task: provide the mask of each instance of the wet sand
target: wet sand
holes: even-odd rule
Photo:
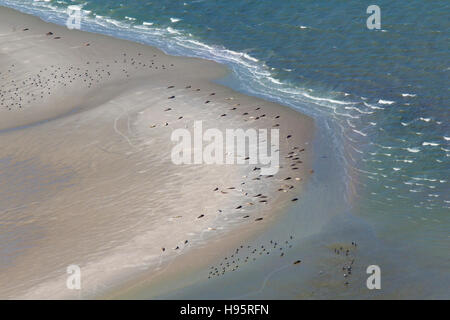
[[[311,119],[286,107],[237,93],[211,81],[227,74],[225,67],[210,61],[169,56],[154,48],[105,36],[66,29],[6,8],[0,8],[0,238],[0,298],[39,299],[65,299],[114,297],[114,291],[135,285],[137,280],[150,279],[163,270],[172,276],[182,275],[181,261],[191,260],[190,267],[206,263],[213,253],[219,255],[231,246],[270,224],[300,193],[302,185],[311,174],[309,156],[314,125]],[[270,129],[276,126],[280,131],[280,171],[273,176],[261,176],[255,165],[174,165],[170,158],[174,144],[170,138],[174,129],[181,128],[192,130],[194,121],[202,120],[204,128],[233,129]],[[82,290],[68,290],[66,267],[72,264],[80,265],[82,275]]]

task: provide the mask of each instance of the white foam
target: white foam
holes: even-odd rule
[[[107,19],[103,19],[109,23],[121,28],[129,28],[129,25],[121,22],[114,19],[109,18],[105,18]]]
[[[179,34],[180,32],[170,27],[166,27],[168,28],[166,29],[169,33],[174,34]]]
[[[345,107],[345,109],[349,109],[354,110],[362,114],[372,114],[375,112],[371,111],[365,111],[361,110],[356,107]]]
[[[375,109],[384,110],[384,108],[376,106],[371,105],[365,102],[363,102],[364,105],[372,109]]]
[[[420,152],[420,149],[418,148],[407,148],[406,150],[412,153],[416,153]]]
[[[174,23],[181,21],[181,19],[175,18],[170,18],[171,22]]]
[[[274,78],[269,76],[268,78],[267,76],[267,79],[274,83],[279,84],[277,85],[281,85],[283,83],[278,80]]]
[[[70,5],[67,7],[69,10],[80,11],[81,11],[82,7],[78,5]]]
[[[146,26],[142,25],[137,25],[133,26],[133,28],[143,30],[148,30],[150,29]]]
[[[398,159],[394,161],[399,162],[412,163],[415,161],[411,160],[401,159],[402,160]]]
[[[425,181],[436,182],[437,180],[438,179],[434,179],[419,177],[412,177],[411,179],[418,181]]]
[[[243,56],[244,57],[249,60],[256,62],[260,61],[259,60],[251,56],[246,53],[244,53]]]
[[[423,142],[422,145],[425,146],[439,146],[439,145],[438,143],[428,142]]]
[[[355,151],[361,154],[364,154],[364,152],[358,149],[353,146],[351,146]]]
[[[416,95],[416,94],[402,93],[402,96],[405,97],[415,97]]]
[[[360,131],[353,129],[351,130],[361,135],[362,136],[366,137],[368,135]]]
[[[379,104],[383,104],[390,105],[396,102],[394,101],[384,100],[380,99],[378,102]]]
[[[312,96],[306,93],[303,93],[304,96],[313,100],[321,101],[325,101],[337,104],[343,105],[347,105],[356,104],[355,102],[346,102],[332,99],[324,98],[323,98]]]

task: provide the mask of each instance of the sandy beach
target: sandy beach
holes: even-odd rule
[[[189,261],[190,269],[205,265],[247,237],[266,227],[301,195],[302,186],[311,174],[310,158],[314,124],[311,119],[287,107],[238,93],[213,81],[228,74],[226,68],[212,61],[166,55],[158,49],[101,35],[72,30],[44,22],[37,18],[0,7],[0,250],[0,299],[88,299],[102,297],[114,298],[116,290],[124,290],[164,272],[174,277],[181,272],[180,261]],[[173,131],[181,128],[193,130],[195,121],[202,121],[204,129],[279,129],[280,145],[280,169],[275,175],[261,175],[258,164],[207,164],[175,165],[171,159]],[[66,267],[73,264],[78,265],[82,273],[82,290],[68,290]]]

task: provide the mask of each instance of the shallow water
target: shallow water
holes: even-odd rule
[[[316,144],[316,172],[323,174],[323,178],[312,181],[309,187],[310,195],[280,221],[281,228],[293,223],[289,217],[296,215],[302,225],[310,213],[317,218],[316,232],[323,231],[321,223],[334,222],[329,233],[338,234],[349,221],[356,224],[369,257],[372,252],[376,264],[387,264],[397,280],[394,288],[401,288],[399,297],[415,296],[405,290],[413,274],[423,286],[423,291],[417,289],[416,294],[431,297],[434,288],[439,296],[449,296],[449,292],[438,284],[448,279],[449,261],[449,185],[448,178],[450,149],[448,72],[448,39],[450,27],[446,14],[450,8],[447,1],[416,1],[400,2],[378,1],[382,17],[380,31],[366,29],[366,5],[358,1],[265,1],[255,2],[229,1],[222,3],[203,1],[164,1],[152,3],[137,1],[62,1],[0,0],[1,4],[37,15],[48,21],[63,24],[67,18],[66,9],[69,4],[78,3],[86,10],[81,26],[83,30],[103,33],[156,46],[171,54],[203,57],[227,64],[233,71],[231,77],[220,81],[238,90],[288,105],[315,118],[321,133]],[[263,297],[284,296],[269,285]],[[272,272],[275,267],[257,269],[264,275]],[[302,250],[315,247],[299,242],[296,247]],[[373,241],[378,249],[371,251],[367,249]],[[410,270],[403,279],[399,270]],[[230,285],[230,292],[240,284],[236,279],[236,286]],[[294,289],[287,297],[297,297]]]

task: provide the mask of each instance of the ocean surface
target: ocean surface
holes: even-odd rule
[[[430,286],[423,291],[429,295],[435,289],[438,297],[450,297],[450,292],[441,281],[449,280],[450,262],[450,124],[449,60],[450,2],[446,1],[343,1],[290,0],[282,1],[187,1],[90,0],[72,1],[0,0],[0,4],[34,15],[53,23],[66,24],[68,6],[82,7],[81,29],[127,39],[155,46],[170,54],[205,58],[226,64],[233,73],[221,82],[240,91],[287,105],[314,118],[318,127],[317,166],[329,171],[334,180],[327,184],[326,175],[320,183],[327,185],[321,196],[333,194],[333,203],[325,209],[338,215],[345,212],[346,219],[360,222],[370,229],[383,248],[392,248],[388,254],[378,247],[378,255],[406,263],[415,270],[415,277]],[[376,3],[381,9],[381,30],[368,30],[366,7]],[[306,205],[312,213],[315,209],[314,204]],[[202,297],[202,289],[197,289],[197,296]],[[268,288],[267,295],[253,297],[272,297]],[[324,159],[333,163],[320,165]],[[317,202],[322,199],[315,193]]]

